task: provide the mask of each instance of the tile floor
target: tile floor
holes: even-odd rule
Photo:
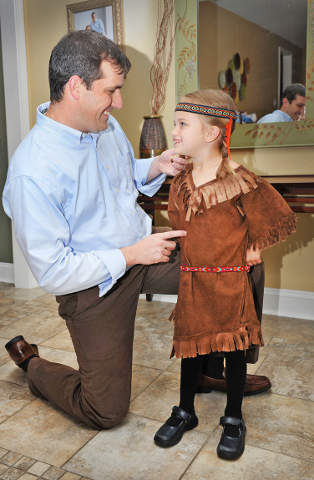
[[[169,359],[171,340],[171,325],[167,320],[173,304],[140,300],[136,324],[131,411],[123,424],[111,430],[98,432],[85,427],[29,393],[23,372],[10,361],[4,348],[6,341],[19,334],[39,345],[41,356],[76,367],[76,360],[70,339],[62,319],[58,318],[55,298],[38,289],[25,290],[0,282],[0,480],[33,480],[37,479],[56,480],[161,480],[180,480],[231,479],[242,480],[314,480],[314,322],[297,319],[264,316],[263,323],[266,347],[261,351],[259,363],[249,366],[249,372],[264,374],[270,377],[273,384],[272,391],[255,397],[247,397],[244,402],[244,411],[248,430],[246,451],[238,462],[225,462],[216,457],[216,447],[220,435],[219,418],[224,410],[225,394],[215,393],[197,395],[196,406],[200,422],[199,427],[185,435],[181,443],[170,449],[160,449],[153,444],[153,435],[178,401],[179,360]]]

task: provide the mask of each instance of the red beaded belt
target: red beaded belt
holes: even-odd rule
[[[211,273],[230,272],[240,272],[245,271],[249,272],[250,271],[250,267],[249,265],[237,266],[224,266],[208,267],[204,267],[182,266],[181,264],[180,269],[181,271],[190,272],[207,272]]]

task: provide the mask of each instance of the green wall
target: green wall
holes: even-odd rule
[[[0,262],[9,263],[13,263],[12,250],[11,222],[4,212],[2,205],[2,193],[6,177],[8,165],[7,140],[6,131],[6,122],[5,109],[4,94],[3,71],[2,55],[1,34],[0,37],[0,200],[1,198],[0,207]]]

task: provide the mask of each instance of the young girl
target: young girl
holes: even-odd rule
[[[156,444],[162,447],[168,447],[178,443],[185,431],[195,428],[199,424],[194,408],[194,398],[199,382],[203,361],[212,352],[224,352],[226,360],[227,402],[224,414],[220,419],[223,430],[217,449],[218,456],[225,459],[238,459],[244,450],[246,429],[241,410],[246,374],[246,350],[252,345],[263,346],[263,341],[260,323],[257,318],[247,272],[250,266],[261,262],[260,250],[285,239],[295,228],[295,215],[281,196],[270,184],[230,159],[229,145],[231,132],[236,115],[234,102],[229,95],[219,90],[201,90],[185,96],[175,109],[175,120],[172,135],[176,153],[191,157],[192,165],[173,179],[169,199],[169,217],[173,228],[187,230],[187,236],[179,240],[181,249],[180,283],[178,301],[171,317],[174,321],[173,355],[181,359],[180,405],[173,407],[171,416],[157,432],[154,438]]]

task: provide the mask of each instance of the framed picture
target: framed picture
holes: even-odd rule
[[[98,32],[104,35],[113,41],[119,46],[123,45],[122,12],[122,0],[88,0],[70,4],[66,6],[67,12],[68,30],[70,31],[90,29]]]

